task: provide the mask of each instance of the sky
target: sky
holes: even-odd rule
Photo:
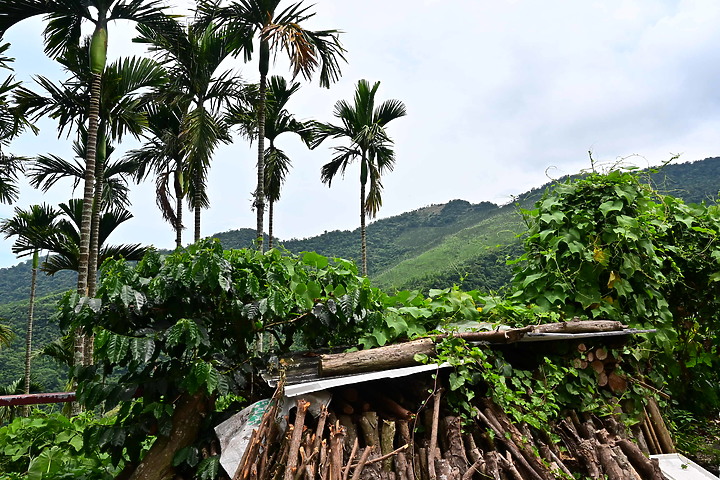
[[[308,29],[341,29],[340,40],[347,51],[341,79],[328,90],[300,79],[304,85],[287,106],[298,118],[332,122],[334,102],[351,99],[358,80],[381,81],[376,100],[397,99],[405,103],[408,115],[390,123],[386,129],[395,143],[396,169],[383,177],[383,202],[379,219],[455,199],[503,204],[512,201],[513,197],[558,177],[591,168],[588,151],[600,167],[622,160],[643,167],[658,165],[677,154],[681,163],[720,155],[720,3],[715,0],[543,0],[315,0]],[[354,165],[329,188],[320,182],[320,168],[332,158],[331,142],[310,151],[293,135],[279,136],[277,143],[294,162],[275,211],[275,235],[282,239],[311,237],[332,230],[352,230],[359,226],[359,167]],[[202,236],[255,225],[255,214],[251,209],[256,157],[255,149],[237,134],[234,143],[217,150],[209,175],[211,208],[202,214]],[[175,235],[155,204],[154,185],[150,182],[133,187],[131,212],[135,215],[111,236],[112,243],[141,243],[172,249]],[[32,88],[34,75],[41,74],[60,81],[66,75],[43,54],[41,18],[13,26],[2,41],[10,41],[16,77]],[[69,157],[71,139],[57,138],[56,125],[50,120],[40,121],[41,135],[23,135],[6,150],[24,156],[52,153]],[[109,27],[109,58],[145,52],[131,42],[133,26],[120,23]],[[66,201],[72,194],[72,184],[59,185],[45,195],[23,184],[19,206]],[[236,60],[226,65],[250,82],[258,82],[257,65]],[[18,263],[11,251],[12,239],[0,241],[0,268]],[[270,74],[290,75],[280,54]],[[0,204],[0,218],[12,216],[13,207]],[[118,152],[137,147],[137,143],[124,141]],[[192,223],[183,233],[186,243],[192,239]]]

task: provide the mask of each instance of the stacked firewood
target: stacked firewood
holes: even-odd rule
[[[296,399],[296,407],[285,420],[288,427],[282,428],[277,420],[279,396],[275,397],[253,437],[234,478],[260,480],[351,480],[370,479],[403,480],[535,479],[574,478],[577,474],[585,478],[619,480],[663,479],[657,463],[647,458],[649,443],[646,439],[636,444],[635,429],[644,439],[646,434],[640,428],[629,430],[612,416],[601,419],[569,412],[546,432],[535,431],[525,424],[515,424],[501,408],[488,398],[480,400],[473,425],[463,425],[459,417],[449,414],[445,407],[443,388],[437,388],[429,395],[426,390],[429,378],[411,385],[379,381],[363,386],[338,388],[332,391],[333,401],[319,409],[316,416],[309,413],[310,402],[303,398]],[[669,450],[658,441],[653,448]]]

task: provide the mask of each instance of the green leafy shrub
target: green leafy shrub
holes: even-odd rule
[[[96,419],[90,412],[70,419],[61,414],[46,414],[39,410],[35,410],[30,418],[20,417],[0,428],[0,479],[14,479],[25,478],[29,480],[56,479],[112,479],[119,471],[111,464],[109,455],[102,453],[90,443],[86,443],[83,436],[84,432],[90,425],[109,424],[113,420],[105,419]]]
[[[720,380],[720,262],[720,212],[716,206],[688,205],[676,198],[660,195],[637,175],[628,171],[615,170],[605,174],[593,173],[557,186],[538,202],[535,209],[526,213],[529,230],[525,244],[526,250],[514,279],[514,302],[527,304],[538,310],[559,312],[565,318],[576,316],[619,320],[634,327],[658,330],[632,354],[646,367],[638,373],[649,375],[657,386],[668,385],[676,400],[696,410],[720,408],[717,385]]]

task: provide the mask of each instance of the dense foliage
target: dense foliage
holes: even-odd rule
[[[534,304],[542,311],[558,311],[565,317],[582,316],[620,320],[635,327],[658,329],[634,354],[637,360],[644,360],[647,370],[639,373],[650,375],[657,385],[668,384],[677,400],[696,409],[720,407],[717,386],[720,376],[720,316],[719,312],[720,212],[716,206],[686,204],[675,197],[660,195],[637,175],[626,171],[616,170],[605,174],[593,173],[582,179],[558,185],[537,204],[535,210],[526,212],[529,229],[524,260],[514,281],[516,301]]]

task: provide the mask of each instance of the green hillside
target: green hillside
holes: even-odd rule
[[[487,202],[472,204],[463,200],[453,200],[445,204],[431,205],[393,217],[377,220],[368,226],[368,258],[371,277],[375,285],[387,290],[443,288],[458,283],[466,290],[499,291],[511,280],[512,268],[505,263],[523,253],[519,236],[525,229],[518,207],[530,208],[550,184],[519,195],[513,204],[500,206]],[[12,347],[0,352],[0,386],[22,374],[25,327],[30,276],[29,261],[10,268],[0,269],[0,316],[18,335]],[[688,202],[714,202],[720,190],[720,158],[709,158],[701,161],[666,166],[659,172],[651,175],[651,182],[662,192],[683,198]],[[74,288],[75,274],[63,271],[54,277],[38,275],[38,295],[41,299],[36,312],[36,349],[42,348],[60,333],[50,320],[58,293]],[[316,251],[326,256],[358,260],[360,256],[359,229],[352,231],[333,231],[305,239],[276,240],[276,244],[293,252]],[[252,246],[255,235],[254,229],[241,229],[215,234],[225,248],[243,248]],[[56,367],[48,360],[38,360],[35,365],[36,377],[50,389],[60,388],[62,380],[56,373]]]

